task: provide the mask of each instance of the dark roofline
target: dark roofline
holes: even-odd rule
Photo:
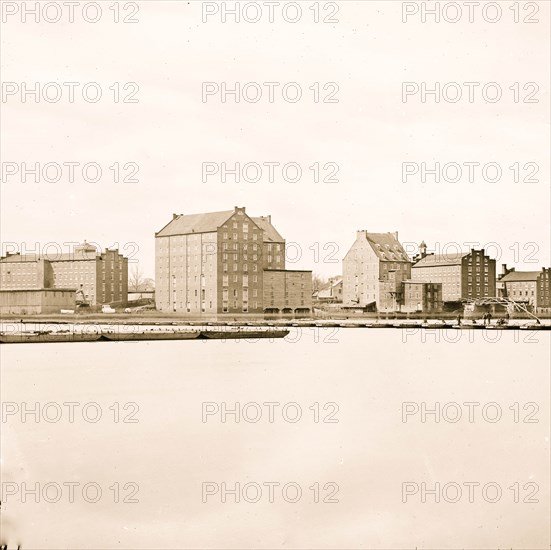
[[[227,218],[224,223],[228,221],[234,214],[241,210],[250,218],[250,216],[245,212],[245,208],[235,207],[233,211],[204,212],[192,214],[187,214],[190,216],[196,216],[213,214],[227,212],[231,212]],[[212,233],[216,232],[221,226],[217,226],[216,231],[192,231],[188,233],[179,233],[172,235],[166,235],[161,237],[167,237],[199,234]],[[173,214],[173,218],[162,228],[159,231],[155,232],[155,238],[171,224],[178,219],[187,215],[185,214]]]
[[[173,214],[173,218],[160,229],[160,230],[155,232],[155,237],[157,237],[157,234],[164,230],[171,223],[176,219],[181,216],[183,215],[181,214],[177,214],[179,215]]]
[[[162,229],[155,233],[155,238],[167,238],[184,236],[191,235],[196,235],[205,234],[216,233],[218,229],[214,231],[194,231],[187,233],[181,233],[170,235],[159,236],[158,233],[159,233],[164,230],[167,226],[166,226],[162,228]]]

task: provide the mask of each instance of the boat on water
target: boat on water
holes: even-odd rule
[[[102,340],[115,341],[147,341],[170,340],[184,340],[197,339],[201,333],[200,331],[191,331],[155,331],[133,332],[106,332],[102,333],[101,338]]]
[[[248,339],[271,338],[283,338],[289,334],[288,330],[271,329],[265,330],[243,330],[235,329],[233,330],[181,330],[177,331],[163,330],[132,332],[104,331],[100,333],[65,333],[46,332],[0,333],[0,343],[43,343],[116,341],[150,341],[207,339]]]
[[[201,331],[199,338],[204,339],[248,339],[271,338],[283,338],[289,334],[290,330],[225,330],[221,331],[211,330]]]
[[[73,342],[90,342],[99,341],[102,336],[100,333],[71,333],[63,332],[59,333],[51,332],[23,332],[21,333],[0,333],[0,343],[50,343]]]
[[[551,325],[536,324],[534,323],[535,324],[529,324],[521,325],[517,328],[519,328],[523,330],[551,330]]]

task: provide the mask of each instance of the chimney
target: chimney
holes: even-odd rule
[[[177,218],[178,216],[178,214],[174,213],[173,214],[173,220]]]
[[[419,254],[421,260],[427,256],[427,246],[425,242],[424,243],[424,239],[419,246]]]
[[[398,239],[398,232],[396,231],[392,233],[392,234],[397,241]]]

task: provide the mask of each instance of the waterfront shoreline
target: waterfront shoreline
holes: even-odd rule
[[[20,316],[22,315],[4,315],[0,318],[0,322],[45,323],[70,324],[164,325],[203,325],[211,323],[220,326],[236,323],[249,326],[262,325],[270,323],[287,325],[311,323],[331,323],[335,322],[354,323],[385,323],[416,322],[420,324],[426,320],[457,321],[457,314],[434,314],[426,315],[418,313],[391,313],[333,314],[320,316],[304,317],[260,315],[195,315],[165,314],[157,312],[152,312],[147,314],[133,313],[96,314],[43,314]],[[510,321],[530,321],[535,317],[520,314],[510,316]],[[539,319],[551,319],[551,314],[538,314]],[[482,320],[475,317],[463,317],[467,320],[475,319]],[[504,317],[495,315],[493,319]]]

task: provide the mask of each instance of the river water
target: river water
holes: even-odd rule
[[[35,549],[332,548],[544,548],[549,544],[550,460],[549,450],[550,332],[295,328],[284,340],[120,342],[4,345],[0,347],[2,495],[2,541]]]

